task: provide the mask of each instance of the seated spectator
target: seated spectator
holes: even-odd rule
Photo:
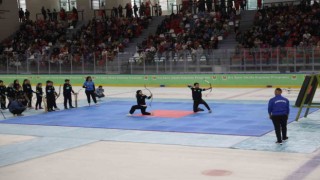
[[[19,116],[23,116],[22,112],[23,113],[26,109],[26,106],[24,106],[21,100],[22,99],[18,99],[11,101],[11,102],[8,108],[9,108],[9,110],[15,117],[15,115]]]
[[[99,99],[105,97],[104,92],[104,90],[101,85],[96,89],[95,95],[96,93],[96,95]]]

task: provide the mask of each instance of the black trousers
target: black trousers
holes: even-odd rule
[[[93,90],[91,91],[86,90],[85,92],[86,94],[88,103],[90,104],[91,102],[90,96],[91,96],[95,104],[96,103],[97,103],[95,94]]]
[[[55,96],[54,95],[52,96],[47,96],[47,107],[48,111],[53,110],[53,108],[55,105]]]
[[[10,112],[15,115],[16,114],[23,114],[21,113],[25,110],[14,110],[10,111]]]
[[[32,107],[32,100],[33,94],[31,92],[30,94],[26,94],[29,100],[28,105],[28,107]]]
[[[151,113],[147,112],[146,111],[147,106],[135,105],[134,104],[131,108],[129,113],[132,114],[136,111],[134,110],[140,109],[142,114],[145,115],[151,115]]]
[[[1,109],[5,109],[6,107],[6,96],[2,95],[0,95]]]
[[[287,137],[287,124],[288,116],[286,115],[274,115],[276,116],[271,116],[272,121],[274,126],[277,139],[278,142],[282,142],[282,138],[283,139]],[[281,134],[282,132],[282,136],[281,138]]]
[[[200,100],[194,100],[193,106],[193,110],[194,112],[198,112],[199,111],[198,108],[199,105],[202,104],[209,110],[210,110],[210,108],[206,102],[202,99]]]
[[[69,107],[72,107],[72,97],[71,93],[67,94],[64,94],[64,107],[67,108],[67,103],[69,103]]]
[[[37,99],[35,107],[36,109],[37,107],[41,108],[42,100],[42,96],[37,96]]]

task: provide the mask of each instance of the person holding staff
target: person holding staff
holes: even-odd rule
[[[56,105],[56,98],[57,94],[53,85],[53,82],[49,80],[46,83],[46,90],[45,88],[46,92],[47,106],[47,111],[50,112],[57,110],[55,109],[59,110],[57,108],[53,109]]]
[[[147,112],[146,111],[147,106],[145,100],[146,99],[150,99],[152,96],[152,94],[149,96],[144,95],[141,90],[137,90],[136,93],[137,105],[133,105],[130,110],[128,116],[132,116],[132,114],[136,111],[134,110],[140,109],[142,114],[145,115],[152,115],[151,113]]]
[[[87,100],[90,107],[91,100],[90,96],[91,96],[93,100],[97,107],[97,104],[98,106],[95,94],[95,86],[93,81],[92,80],[91,76],[88,76],[86,79],[86,80],[83,85],[83,88],[85,88],[85,93],[87,97]]]
[[[24,79],[23,84],[23,90],[26,95],[27,96],[29,100],[28,104],[28,108],[32,109],[33,108],[32,105],[32,99],[34,90],[33,92],[30,82],[30,80],[26,79]]]
[[[272,121],[274,126],[277,139],[276,144],[282,144],[282,142],[288,140],[287,133],[287,122],[290,111],[289,104],[289,100],[281,95],[282,93],[282,89],[278,88],[276,88],[274,93],[276,97],[271,98],[269,101],[268,106],[268,110],[269,116]],[[281,135],[281,131],[282,133],[282,138]]]
[[[70,80],[69,79],[65,79],[65,83],[63,87],[64,103],[64,108],[67,109],[68,109],[67,104],[69,101],[69,108],[75,108],[72,105],[72,98],[71,93],[75,94],[74,93],[74,92],[70,83]]]
[[[42,109],[43,109],[41,105],[43,98],[43,94],[42,83],[38,83],[36,87],[36,100],[37,98],[35,106],[35,110]]]
[[[202,104],[207,108],[209,113],[213,112],[212,111],[209,106],[202,98],[202,91],[206,91],[207,90],[212,89],[212,87],[208,88],[200,88],[199,82],[198,84],[197,82],[193,84],[195,85],[193,86],[189,85],[187,86],[191,89],[192,93],[192,97],[194,102],[193,105],[193,110],[195,113],[201,111],[205,111],[202,109],[197,107],[201,104]]]

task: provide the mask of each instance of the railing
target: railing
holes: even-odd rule
[[[79,19],[77,20],[83,21],[84,17],[84,10],[78,10],[78,15]],[[68,20],[72,20],[71,14],[72,16],[72,11],[68,11],[67,13],[66,11],[66,19]],[[43,18],[43,17],[42,13],[36,13],[36,20],[39,20],[41,16],[42,20]],[[57,15],[58,19],[60,18],[59,16],[59,12],[57,12]],[[52,11],[51,13],[53,13]],[[49,17],[48,18],[49,20]]]
[[[281,48],[259,49],[230,49],[204,50],[200,49],[191,51],[190,50],[168,51],[161,52],[153,51],[113,53],[101,53],[99,52],[82,55],[76,54],[61,54],[54,58],[47,55],[35,54],[31,56],[24,54],[14,54],[7,52],[0,56],[0,73],[3,74],[93,74],[159,74],[182,73],[274,73],[305,72],[320,72],[320,47],[313,48]]]

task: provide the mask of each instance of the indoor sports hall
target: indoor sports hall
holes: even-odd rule
[[[250,0],[215,1],[205,0],[155,0],[110,0],[1,0],[0,5],[0,21],[3,25],[0,29],[0,180],[58,180],[207,180],[211,179],[232,180],[320,180],[320,35],[318,18],[320,13],[319,1]],[[277,140],[272,113],[270,117],[270,99],[276,97],[287,98],[289,103],[283,99],[274,103],[286,103],[290,110],[286,115],[287,137]],[[199,96],[202,103],[196,107]],[[141,108],[130,112],[131,107]],[[143,115],[144,110],[151,115]],[[285,129],[281,123],[281,130]]]

